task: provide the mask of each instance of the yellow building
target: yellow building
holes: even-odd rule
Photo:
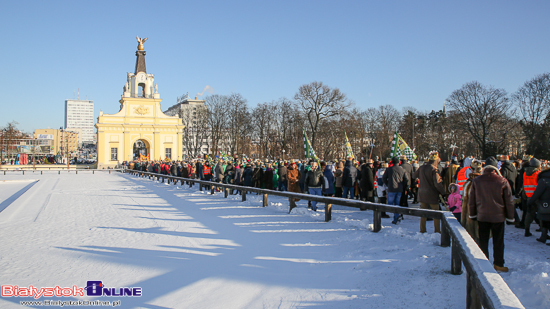
[[[66,157],[67,146],[68,144],[68,150],[70,155],[74,155],[78,152],[79,142],[78,132],[69,131],[69,129],[64,130],[54,129],[36,129],[33,134],[33,139],[41,139],[52,140],[53,154],[61,154]]]
[[[137,39],[140,43],[136,52],[136,67],[134,73],[128,73],[127,78],[120,104],[120,111],[115,114],[104,114],[100,111],[97,124],[97,160],[99,169],[113,168],[123,161],[130,161],[140,157],[140,154],[149,156],[150,160],[156,160],[169,158],[173,160],[181,160],[182,154],[182,131],[184,127],[180,118],[165,115],[161,109],[158,87],[154,82],[154,74],[147,74],[145,63],[145,52],[142,47],[145,40]]]

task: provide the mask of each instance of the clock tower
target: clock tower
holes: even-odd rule
[[[139,44],[136,53],[136,64],[134,73],[127,73],[127,81],[123,88],[123,93],[120,100],[120,111],[115,114],[104,114],[101,110],[96,124],[97,132],[97,138],[98,168],[114,168],[122,162],[148,158],[148,160],[182,160],[182,132],[183,128],[182,121],[178,116],[167,116],[162,112],[160,102],[162,101],[158,92],[158,87],[154,82],[154,75],[146,73],[145,58],[146,53],[142,44],[148,39],[137,38]]]

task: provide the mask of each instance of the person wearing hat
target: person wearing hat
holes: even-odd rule
[[[525,206],[523,210],[525,213],[525,219],[524,223],[525,227],[525,237],[533,236],[530,231],[530,226],[533,221],[535,217],[536,211],[536,207],[533,203],[529,205],[528,201],[533,195],[537,186],[538,182],[537,178],[540,172],[541,162],[537,159],[533,157],[529,161],[529,167],[526,168],[523,177],[523,189],[522,200],[525,200]]]
[[[493,239],[493,259],[494,269],[500,272],[507,272],[508,268],[504,266],[504,241],[505,221],[513,222],[514,218],[514,206],[512,202],[512,192],[508,181],[500,175],[497,165],[496,159],[492,160],[489,157],[486,161],[487,165],[482,169],[482,175],[474,179],[471,186],[468,208],[469,208],[469,218],[478,221],[479,233],[479,246],[489,260],[489,252],[488,247],[491,234]]]
[[[432,151],[430,154],[429,160],[416,171],[413,175],[413,179],[419,179],[418,200],[420,203],[420,208],[423,209],[440,210],[439,203],[440,199],[439,195],[445,195],[445,189],[443,186],[443,180],[441,177],[438,167],[440,160],[439,155],[437,151]],[[426,218],[421,216],[420,223],[420,233],[426,233]],[[434,233],[441,233],[440,223],[440,219],[434,219]]]

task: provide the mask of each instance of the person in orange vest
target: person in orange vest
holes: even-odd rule
[[[472,172],[471,165],[471,163],[475,160],[471,157],[468,157],[463,160],[463,167],[457,171],[456,176],[456,182],[458,186],[459,194],[463,196],[463,188],[465,184],[468,179],[469,174]]]
[[[529,162],[530,167],[526,168],[523,177],[523,191],[522,198],[527,200],[532,197],[535,190],[538,182],[537,177],[540,172],[541,162],[535,158],[531,158]],[[536,206],[526,204],[524,211],[526,212],[525,219],[525,237],[533,236],[530,231],[530,226],[533,221],[535,217],[536,211]]]

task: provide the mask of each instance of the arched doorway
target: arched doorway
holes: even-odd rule
[[[143,157],[147,157],[149,155],[150,151],[149,152],[150,147],[148,142],[145,140],[139,139],[134,142],[133,147],[133,159],[135,160],[139,160]]]

